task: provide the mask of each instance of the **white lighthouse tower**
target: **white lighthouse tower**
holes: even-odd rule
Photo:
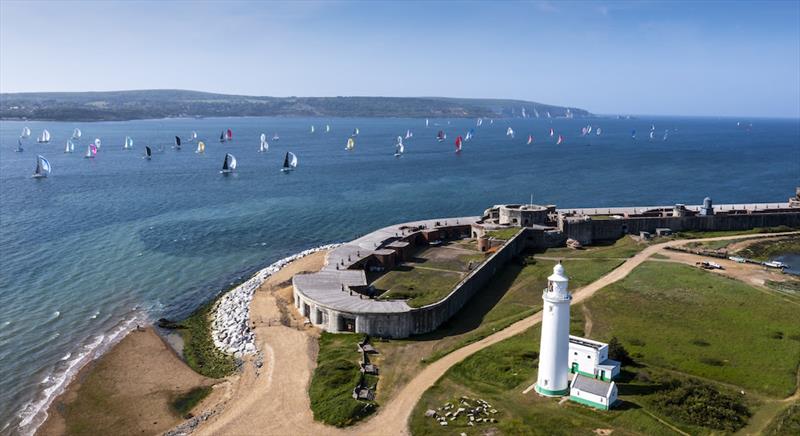
[[[535,389],[539,394],[547,396],[561,396],[569,394],[568,371],[570,312],[571,295],[568,291],[568,279],[565,275],[564,269],[560,262],[553,269],[553,274],[548,277],[548,285],[543,294],[543,312],[541,334],[538,375]]]

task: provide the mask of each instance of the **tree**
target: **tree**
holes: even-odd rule
[[[624,365],[632,364],[634,363],[628,352],[621,343],[615,335],[609,342],[609,358],[618,361]]]

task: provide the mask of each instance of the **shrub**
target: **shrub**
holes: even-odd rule
[[[621,343],[616,336],[611,338],[608,344],[609,348],[608,353],[609,358],[618,361],[624,365],[629,365],[633,363],[633,360],[628,352]]]
[[[185,417],[191,409],[203,400],[212,391],[212,387],[208,386],[197,387],[190,390],[177,396],[170,402],[170,406],[173,411],[181,417]]]
[[[740,397],[719,391],[712,385],[692,379],[684,381],[676,380],[670,380],[664,384],[665,388],[655,395],[653,400],[654,404],[662,409],[667,415],[691,425],[696,425],[712,429],[733,432],[744,426],[751,413]]]

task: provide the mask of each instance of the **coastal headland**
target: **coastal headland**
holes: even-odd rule
[[[542,262],[545,271],[555,258],[587,265],[587,271],[575,273],[580,279],[572,304],[581,304],[646,265],[665,263],[691,265],[693,256],[663,251],[688,243],[719,245],[745,239],[796,236],[800,221],[799,196],[786,203],[765,205],[686,206],[615,209],[558,210],[554,207],[529,205],[493,206],[480,217],[443,219],[390,226],[346,244],[309,252],[279,265],[243,295],[247,310],[232,309],[238,322],[212,324],[219,339],[219,328],[231,324],[246,340],[230,350],[239,361],[239,369],[225,378],[212,379],[195,374],[149,329],[134,332],[84,372],[51,407],[50,418],[40,429],[39,434],[82,433],[81,423],[93,419],[102,427],[118,425],[128,419],[136,421],[124,427],[151,433],[187,434],[400,434],[428,432],[416,419],[410,420],[421,398],[430,404],[429,389],[451,369],[477,353],[529,331],[542,319],[535,305],[484,330],[482,320],[463,328],[455,314],[472,311],[472,299],[481,299],[490,277],[503,273],[512,260],[524,258],[522,270]],[[317,338],[323,331],[365,333],[386,339],[374,345],[384,355],[375,360],[381,368],[377,412],[361,424],[337,430],[318,421],[308,390],[323,351]],[[784,386],[768,388],[756,398],[768,406],[758,410],[752,424],[763,428],[797,396],[775,400],[776,392],[796,392]],[[459,302],[431,321],[410,320],[394,324],[393,318],[449,302],[455,295]],[[761,292],[800,305],[793,293],[784,295],[769,286],[786,281],[767,271],[759,276]],[[213,387],[181,414],[175,412],[175,397],[204,386]],[[128,412],[100,406],[99,398],[141,405]],[[441,289],[420,294],[414,285],[435,285],[436,274],[450,278]],[[745,267],[730,265],[729,279],[738,280],[749,277]],[[414,298],[435,298],[433,303],[414,304]],[[578,251],[562,248],[566,244],[586,246]],[[489,305],[499,307],[508,304],[500,297]],[[94,388],[100,379],[105,381],[103,392]],[[515,286],[512,281],[503,292],[513,293]],[[139,390],[130,386],[137,380],[143,381]],[[729,245],[738,251],[749,244]],[[678,421],[674,428],[691,429]],[[523,253],[531,249],[540,254],[530,256]],[[211,318],[220,317],[218,304]],[[587,258],[574,254],[585,250]],[[590,319],[584,329],[592,331]],[[309,280],[319,274],[322,280]]]

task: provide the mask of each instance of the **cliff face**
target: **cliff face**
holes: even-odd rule
[[[68,93],[12,93],[0,94],[0,119],[17,119],[71,121],[123,120],[174,117],[261,116],[388,117],[521,117],[523,107],[529,117],[534,117],[534,109],[544,117],[547,111],[554,117],[564,117],[568,112],[577,117],[593,116],[586,110],[518,100],[488,99],[462,99],[431,97],[263,97],[217,94],[180,90],[143,90],[137,91],[86,92]]]

